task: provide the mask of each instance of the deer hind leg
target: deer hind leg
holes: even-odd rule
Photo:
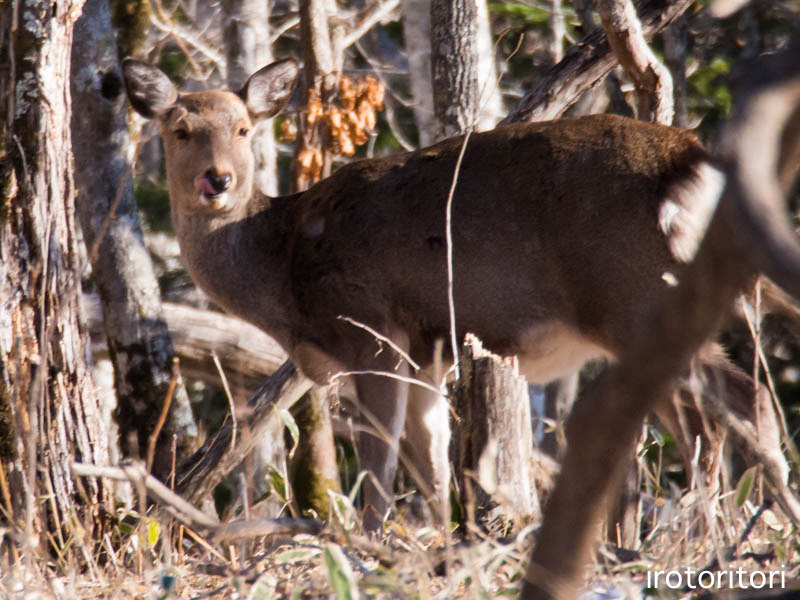
[[[420,490],[436,522],[441,525],[445,525],[449,522],[450,514],[449,493],[450,467],[448,454],[450,439],[449,406],[444,396],[428,388],[411,384],[409,391],[409,398],[404,436],[401,447],[410,464],[408,469]]]
[[[396,377],[409,377],[407,364],[393,351],[385,348],[377,355],[370,355],[358,370],[365,370],[383,373],[358,375],[354,376],[362,427],[357,437],[356,444],[361,465],[371,475],[365,478],[363,486],[364,514],[364,525],[367,530],[374,531],[379,529],[392,497],[394,480],[398,461],[398,446],[406,416],[409,383]]]

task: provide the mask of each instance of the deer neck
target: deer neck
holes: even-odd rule
[[[173,204],[172,217],[185,266],[193,279],[208,295],[212,300],[228,312],[259,326],[285,347],[289,339],[288,314],[290,301],[286,252],[286,236],[282,225],[289,198],[271,198],[258,194],[249,202],[235,207],[223,214],[213,216],[182,211]]]

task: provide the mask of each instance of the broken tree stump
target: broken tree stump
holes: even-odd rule
[[[451,452],[461,503],[469,513],[474,510],[475,521],[491,521],[498,515],[516,522],[529,519],[538,520],[541,515],[537,490],[532,483],[533,445],[530,404],[527,381],[519,375],[517,357],[502,358],[486,350],[475,336],[467,334],[460,355],[461,378],[449,386],[457,421],[454,425]]]

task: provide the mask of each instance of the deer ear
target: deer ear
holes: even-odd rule
[[[144,117],[153,118],[177,101],[178,93],[175,87],[165,74],[157,68],[131,58],[125,58],[122,63],[122,73],[128,98],[133,108]]]
[[[238,94],[245,103],[252,116],[260,119],[273,117],[279,113],[287,106],[296,87],[299,65],[294,59],[290,58],[275,62],[260,69],[250,77]]]

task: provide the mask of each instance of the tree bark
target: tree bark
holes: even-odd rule
[[[256,447],[256,441],[265,436],[282,436],[283,424],[278,412],[291,408],[311,387],[311,382],[304,377],[290,361],[286,361],[262,386],[259,390],[247,403],[248,412],[246,419],[237,421],[236,428],[231,420],[226,421],[219,431],[178,468],[176,483],[176,492],[193,504],[198,505],[210,495],[216,485],[241,462]],[[248,428],[247,436],[241,433],[244,427]]]
[[[548,41],[548,52],[553,60],[553,64],[559,63],[563,56],[564,51],[563,49],[564,39],[566,35],[566,30],[562,2],[561,0],[551,0],[551,15],[549,19],[550,35]]]
[[[413,107],[419,138],[420,147],[426,147],[436,142],[435,131],[431,62],[430,13],[430,0],[407,0],[402,2],[404,43],[409,64],[409,72],[411,92],[413,100]]]
[[[324,108],[337,94],[343,59],[341,38],[343,33],[336,23],[336,5],[334,0],[300,0],[300,23],[304,68],[301,84],[301,105],[308,107],[311,95],[315,94]],[[309,177],[303,170],[299,156],[309,148],[320,154],[322,165],[319,177],[324,178],[330,175],[332,168],[332,144],[330,128],[326,119],[319,119],[307,129],[305,119],[301,118],[298,122],[298,134],[294,165],[294,191],[303,191],[317,181],[313,176]]]
[[[0,403],[4,417],[4,450],[1,463],[11,487],[22,492],[8,498],[12,527],[25,526],[18,539],[56,550],[69,565],[74,557],[81,561],[82,540],[99,539],[106,528],[105,519],[115,511],[109,491],[99,479],[76,485],[69,466],[75,460],[102,465],[107,464],[109,440],[101,425],[99,404],[86,362],[86,331],[82,324],[79,297],[81,283],[74,215],[70,129],[70,97],[68,83],[73,26],[83,3],[79,0],[57,2],[40,0],[23,3],[0,4],[0,110],[0,191]]]
[[[476,125],[478,93],[476,32],[477,28],[477,11],[476,0],[431,0],[431,62],[433,86],[434,111],[436,118],[436,138],[443,139],[462,133]]]
[[[239,90],[250,75],[273,60],[270,43],[269,15],[271,2],[267,0],[224,0],[222,4],[223,24],[223,34],[228,65],[228,84],[230,89]],[[272,118],[260,122],[253,136],[253,148],[256,159],[255,183],[263,193],[272,196],[278,195],[277,155]]]
[[[75,158],[76,204],[91,267],[103,309],[104,328],[114,372],[117,406],[116,415],[120,428],[123,454],[131,455],[146,447],[162,409],[172,377],[173,348],[163,316],[159,288],[142,234],[132,184],[131,146],[127,124],[127,111],[108,4],[105,0],[88,0],[76,25],[72,61],[72,95],[80,109],[73,113],[72,124]],[[153,473],[162,479],[168,475],[172,462],[172,434],[177,435],[177,459],[185,458],[196,444],[197,430],[185,390],[173,395],[169,419],[158,440]],[[136,434],[135,448],[130,446],[129,433]]]

